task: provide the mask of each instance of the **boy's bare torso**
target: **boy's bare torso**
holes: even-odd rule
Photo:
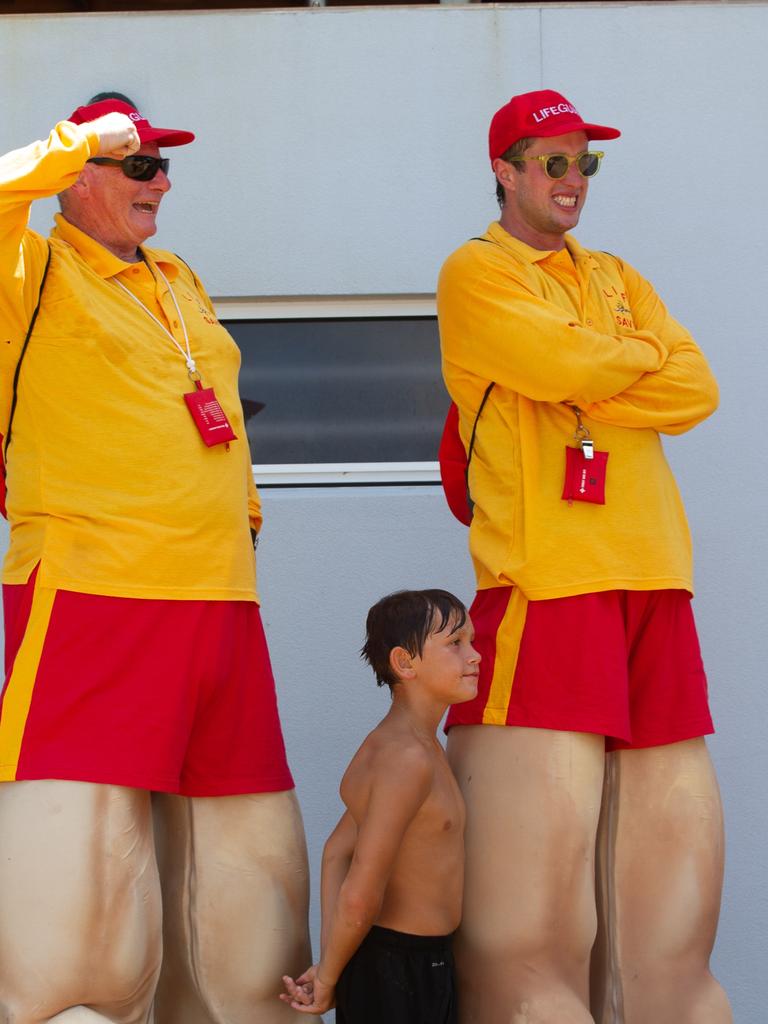
[[[406,831],[389,878],[380,912],[375,923],[387,928],[418,935],[447,935],[457,928],[461,917],[464,858],[463,840],[465,819],[464,802],[441,745],[434,735],[419,733],[410,722],[391,712],[365,740],[353,758],[343,778],[340,789],[342,798],[359,829],[366,817],[373,788],[385,778],[390,783],[387,799],[398,800],[398,787],[391,788],[392,775],[403,772],[403,789],[410,784],[411,769],[425,787],[425,798]]]

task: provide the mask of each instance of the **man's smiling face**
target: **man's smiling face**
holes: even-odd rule
[[[535,248],[542,250],[558,250],[564,247],[563,235],[576,226],[587,195],[589,183],[572,163],[563,178],[555,180],[548,177],[540,161],[530,160],[516,166],[497,159],[493,165],[505,188],[505,201],[500,221],[505,230]],[[588,141],[585,132],[575,132],[548,138],[536,138],[524,153],[524,157],[533,157],[543,154],[561,153],[575,155],[588,149]]]
[[[90,225],[98,225],[97,230],[86,230],[114,252],[133,251],[157,231],[156,219],[161,199],[172,186],[167,176],[160,168],[150,181],[140,181],[127,177],[119,167],[87,164],[82,175],[87,182],[87,217]],[[146,143],[137,152],[142,155],[159,156],[159,149],[156,143]]]

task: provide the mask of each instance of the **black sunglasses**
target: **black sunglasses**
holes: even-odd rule
[[[101,165],[118,166],[128,178],[141,181],[151,181],[161,169],[167,175],[170,161],[168,158],[161,158],[148,155],[135,154],[119,159],[102,157],[90,158],[87,162]]]

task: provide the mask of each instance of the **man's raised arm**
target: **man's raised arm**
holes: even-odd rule
[[[9,413],[13,375],[36,302],[47,257],[47,243],[43,237],[28,229],[30,207],[34,200],[58,194],[74,184],[88,159],[100,153],[120,157],[134,151],[140,143],[133,122],[125,114],[111,113],[88,124],[78,125],[62,120],[45,139],[0,156],[0,325],[0,433],[4,433]]]

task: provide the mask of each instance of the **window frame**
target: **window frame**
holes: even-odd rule
[[[436,300],[434,292],[415,294],[336,296],[213,297],[217,317],[225,327],[230,320],[311,319],[367,319],[407,317],[436,317]],[[311,463],[307,464],[253,464],[253,471],[257,486],[264,487],[365,486],[403,484],[440,484],[440,477],[438,461],[422,462]]]

